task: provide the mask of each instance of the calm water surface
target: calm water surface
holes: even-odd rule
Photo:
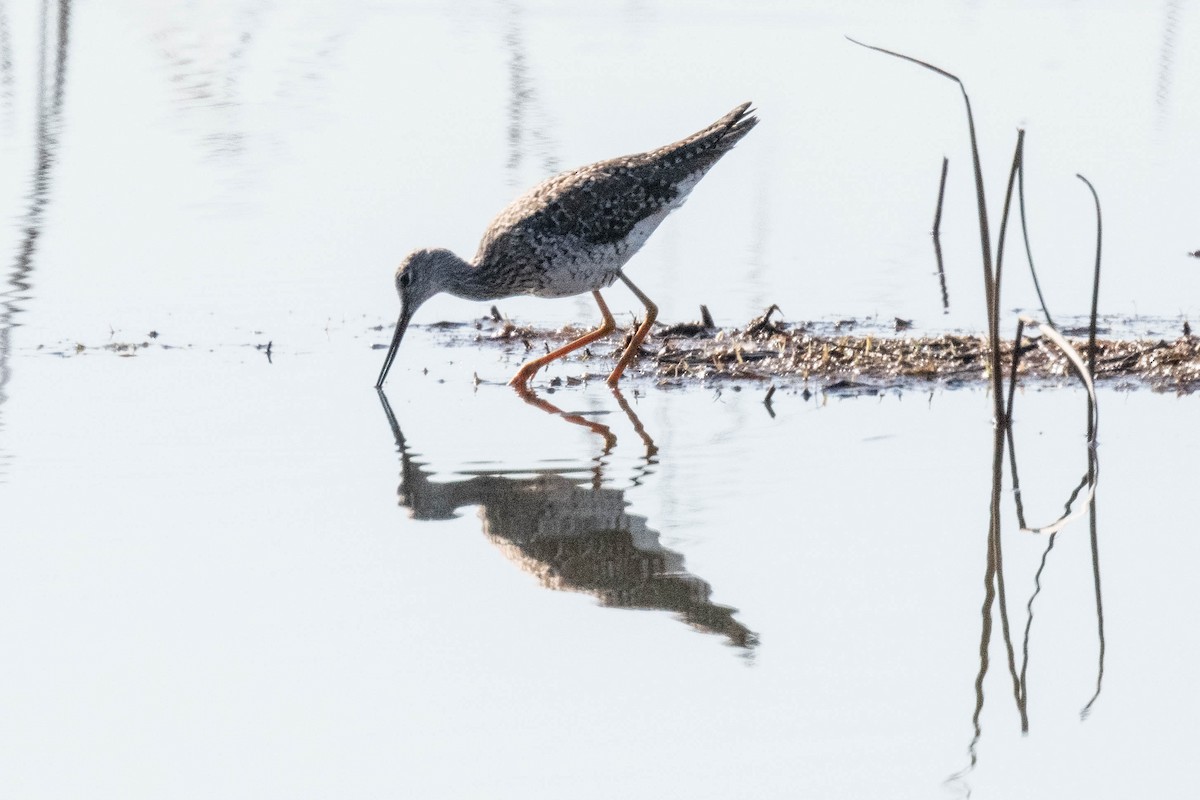
[[[767,408],[762,385],[662,389],[634,379],[616,396],[596,380],[542,394],[539,409],[502,386],[517,362],[492,347],[449,347],[428,327],[410,332],[382,398],[371,389],[397,308],[389,273],[408,248],[440,244],[470,255],[487,220],[521,189],[556,170],[674,140],[752,98],[764,123],[710,175],[628,268],[670,321],[694,318],[704,302],[722,324],[741,324],[774,301],[790,320],[904,316],[924,330],[981,329],[983,314],[965,127],[957,89],[933,74],[847,44],[844,34],[903,50],[960,73],[973,97],[994,214],[1019,126],[1026,128],[1029,233],[1052,310],[1067,317],[1087,311],[1095,237],[1093,205],[1076,172],[1095,183],[1105,209],[1103,312],[1166,337],[1200,312],[1199,162],[1200,14],[1191,3],[986,4],[598,3],[583,11],[540,3],[0,3],[0,246],[6,255],[0,322],[0,531],[0,797],[996,797],[1189,797],[1196,780],[1191,729],[1200,707],[1191,668],[1200,654],[1189,587],[1199,554],[1190,511],[1200,437],[1194,396],[1102,390],[1094,520],[1086,512],[1085,394],[1072,386],[1019,391],[1014,433],[1021,493],[1004,461],[994,540],[991,400],[981,388],[846,395],[816,384],[780,390]],[[949,156],[945,310],[928,237],[942,156]],[[513,320],[551,325],[593,317],[591,301],[504,301]],[[473,319],[488,308],[445,297],[423,307],[418,322]],[[1010,261],[1005,308],[1036,305],[1020,256]],[[1032,527],[1083,512],[1054,537],[1020,531]],[[615,289],[609,302],[625,324],[637,301]],[[550,369],[551,378],[587,372],[576,362]]]

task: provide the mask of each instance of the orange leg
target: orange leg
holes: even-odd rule
[[[599,328],[545,355],[532,360],[522,365],[514,377],[510,380],[509,385],[516,387],[519,391],[526,389],[528,384],[540,369],[549,363],[585,346],[611,333],[616,327],[614,319],[599,291],[593,291],[593,295],[600,309],[602,316],[602,322]]]
[[[560,417],[570,423],[584,427],[603,438],[605,442],[603,454],[608,455],[617,443],[617,438],[608,425],[584,418],[578,414],[569,414],[546,400],[539,397],[528,386],[516,385],[516,390],[518,394],[525,402],[546,412]]]
[[[636,432],[642,440],[646,448],[645,458],[648,467],[654,463],[653,458],[658,452],[658,448],[640,420],[627,401],[618,387],[614,386],[611,391],[619,406],[626,415]]]
[[[646,318],[633,335],[629,344],[612,372],[607,379],[607,384],[611,387],[616,387],[623,372],[636,356],[642,343],[648,335],[657,316],[658,310],[657,306],[622,273],[618,271],[618,276],[646,307]]]

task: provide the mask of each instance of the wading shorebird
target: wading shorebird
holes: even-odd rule
[[[563,298],[591,291],[601,312],[601,327],[522,366],[509,383],[523,392],[541,367],[613,332],[616,323],[599,291],[620,279],[646,307],[646,317],[635,331],[606,382],[614,388],[652,327],[658,311],[655,305],[621,270],[667,216],[682,204],[706,172],[758,123],[747,102],[704,129],[678,141],[649,152],[620,157],[581,167],[547,179],[510,204],[488,225],[474,259],[468,262],[446,249],[417,249],[405,257],[395,273],[395,284],[401,303],[401,312],[376,387],[382,387],[412,316],[419,306],[441,291],[470,300],[486,301],[524,294],[547,298]]]

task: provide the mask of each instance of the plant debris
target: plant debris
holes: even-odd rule
[[[773,381],[778,384],[818,382],[827,390],[839,388],[870,389],[911,386],[922,383],[953,385],[983,384],[988,380],[989,356],[986,335],[953,333],[919,336],[892,335],[885,331],[850,334],[859,322],[841,319],[835,324],[787,324],[771,317],[779,311],[774,305],[742,329],[705,329],[696,324],[663,326],[648,338],[641,358],[629,367],[634,374],[663,381],[721,379],[737,381]],[[1193,336],[1189,332],[1172,341],[1160,338],[1103,338],[1096,341],[1096,380],[1126,387],[1147,386],[1156,390],[1189,393],[1200,390],[1200,337]],[[1066,383],[1073,371],[1065,355],[1037,336],[1022,345],[1018,379],[1028,382]],[[534,340],[557,346],[588,332],[586,328],[571,326],[548,331],[509,324],[501,337],[478,336],[477,341],[498,344]],[[592,347],[586,358],[616,358],[620,348]],[[1004,339],[1001,347],[1003,364],[1011,362],[1013,341]],[[1086,359],[1087,339],[1085,335],[1069,338]]]

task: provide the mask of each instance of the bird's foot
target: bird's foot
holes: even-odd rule
[[[530,369],[528,364],[521,367],[515,375],[510,380],[507,384],[520,393],[526,393],[531,391],[529,385],[539,368],[537,365]]]

